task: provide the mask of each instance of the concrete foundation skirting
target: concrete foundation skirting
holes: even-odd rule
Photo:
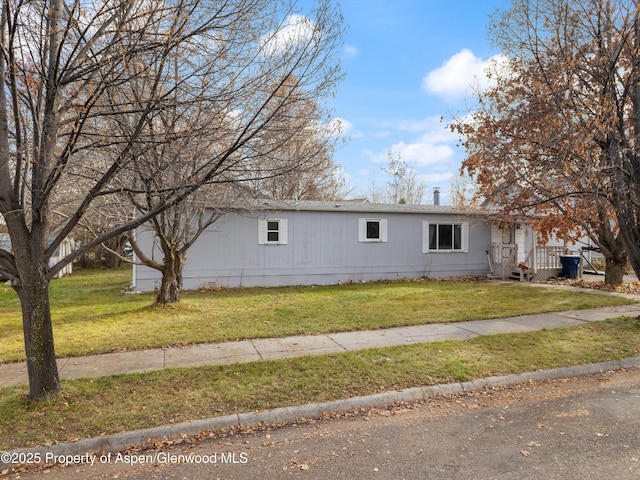
[[[79,455],[89,452],[120,452],[130,446],[139,445],[154,439],[158,440],[196,434],[203,431],[216,431],[241,426],[254,426],[287,423],[303,419],[320,419],[324,414],[374,407],[387,407],[399,402],[409,402],[425,400],[436,395],[448,395],[479,390],[485,387],[499,387],[534,381],[575,377],[626,368],[640,367],[640,357],[628,359],[524,373],[513,375],[490,377],[467,382],[411,388],[340,400],[296,406],[279,408],[267,411],[243,413],[133,431],[81,440],[73,443],[62,443],[49,446],[15,450],[11,452],[4,452],[3,457],[7,454],[34,453],[44,458],[45,454],[58,456]],[[10,464],[0,461],[0,471],[9,468]]]

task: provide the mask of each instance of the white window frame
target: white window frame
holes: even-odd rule
[[[288,220],[280,218],[261,218],[258,223],[258,243],[261,245],[284,245],[288,244]],[[278,241],[269,240],[269,232],[278,232]],[[269,224],[274,222],[278,224],[278,230],[269,229]]]
[[[388,241],[387,226],[387,218],[359,218],[359,242],[370,243],[384,243]],[[367,238],[367,225],[371,222],[375,222],[379,224],[379,238]]]
[[[435,222],[423,221],[423,253],[468,253],[468,243],[469,231],[468,222],[444,222],[446,221]],[[461,248],[442,249],[438,248],[434,249],[430,248],[430,240],[429,236],[430,228],[429,227],[435,225],[438,230],[440,225],[453,226],[461,226]]]

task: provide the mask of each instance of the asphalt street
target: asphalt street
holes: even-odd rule
[[[640,368],[583,377],[537,382],[434,398],[418,404],[405,404],[390,408],[340,414],[326,420],[303,422],[278,428],[261,429],[257,432],[177,445],[154,450],[128,452],[94,464],[81,463],[65,466],[59,464],[45,472],[22,472],[19,478],[78,479],[263,479],[461,479],[636,479],[640,478]]]

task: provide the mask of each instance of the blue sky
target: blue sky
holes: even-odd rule
[[[349,141],[336,152],[335,159],[342,167],[349,183],[354,189],[351,197],[366,196],[373,175],[377,185],[384,185],[387,180],[382,172],[389,149],[415,168],[418,178],[426,184],[428,193],[422,203],[432,203],[432,187],[441,187],[441,203],[449,203],[451,178],[458,175],[459,166],[464,157],[464,150],[456,145],[458,138],[446,129],[446,124],[455,116],[463,116],[468,112],[471,99],[468,87],[478,78],[485,62],[498,52],[492,49],[487,34],[488,15],[505,4],[500,0],[341,0],[340,4],[347,28],[342,63],[346,78],[341,84],[336,98],[331,100],[334,116],[342,120]]]

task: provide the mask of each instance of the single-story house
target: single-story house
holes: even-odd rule
[[[428,277],[472,276],[483,277],[492,274],[505,277],[531,259],[526,271],[528,278],[532,278],[536,266],[547,267],[540,253],[545,249],[536,245],[535,234],[527,225],[518,224],[507,232],[492,223],[483,211],[468,211],[441,205],[399,205],[354,202],[282,201],[264,200],[250,208],[227,213],[201,235],[188,252],[183,274],[183,288],[188,289],[218,287],[308,285]],[[152,291],[160,285],[161,273],[142,265],[134,265],[134,288],[141,291]],[[162,260],[162,253],[156,244],[153,231],[144,225],[136,231],[137,244],[152,258]]]

